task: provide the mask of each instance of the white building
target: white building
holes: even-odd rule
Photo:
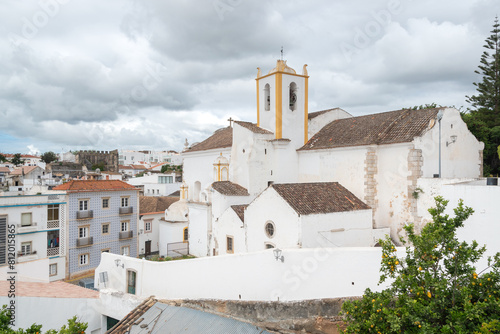
[[[19,281],[49,282],[65,278],[66,262],[66,248],[67,244],[66,231],[66,219],[67,203],[65,199],[65,194],[57,193],[50,193],[34,195],[24,195],[16,194],[0,196],[0,277],[7,277],[7,272],[16,270]],[[15,254],[14,270],[9,266],[10,254]],[[10,234],[14,234],[14,238],[9,238]]]
[[[484,146],[469,132],[458,111],[452,108],[439,108],[420,110],[401,110],[355,117],[338,108],[308,113],[308,75],[305,65],[302,74],[298,74],[279,59],[276,67],[264,76],[259,69],[257,80],[257,124],[237,121],[230,127],[218,130],[211,137],[183,152],[184,162],[184,179],[189,189],[188,194],[190,253],[201,256],[223,253],[228,250],[226,234],[234,233],[237,241],[244,237],[245,243],[241,250],[255,251],[271,247],[315,247],[301,241],[301,236],[291,227],[279,233],[289,233],[289,241],[263,242],[261,227],[260,235],[250,233],[255,226],[263,226],[264,222],[273,219],[246,214],[258,203],[253,200],[259,196],[267,196],[264,192],[271,185],[306,183],[337,182],[371,208],[372,214],[359,226],[370,227],[375,231],[365,231],[365,237],[353,238],[357,242],[339,244],[355,246],[372,246],[375,238],[388,231],[395,243],[399,243],[403,225],[408,222],[422,223],[421,210],[425,210],[417,200],[420,190],[418,183],[422,178],[439,179],[476,178],[482,174],[482,150]],[[324,220],[312,219],[321,222],[311,230],[311,239],[320,238],[333,224],[333,216]],[[225,212],[235,205],[248,205],[240,231],[229,221],[237,221],[235,212]],[[229,182],[239,195],[217,191],[217,182]],[[288,208],[283,207],[279,210],[270,210],[268,214],[287,215]],[[320,194],[308,193],[308,201],[320,201]],[[347,223],[335,228],[349,228]],[[332,240],[341,234],[331,234]]]
[[[9,191],[29,191],[34,186],[38,185],[42,185],[42,178],[45,174],[45,170],[40,167],[36,166],[22,166],[15,169],[10,173],[8,183],[9,181]]]
[[[158,151],[146,150],[142,151],[126,150],[120,150],[119,155],[119,164],[121,165],[144,164],[148,164],[148,168],[149,167],[156,165],[160,163],[168,163],[174,165],[182,165],[182,158],[180,154],[175,151]]]
[[[165,211],[174,203],[180,199],[177,197],[157,197],[139,196],[139,206],[140,214],[139,212],[138,241],[139,245],[138,252],[139,256],[146,256],[157,254],[159,254],[160,244],[160,226],[165,217]]]
[[[144,176],[131,178],[126,182],[142,189],[144,196],[167,196],[179,190],[182,183],[180,182],[176,182],[176,174],[174,173],[167,174],[163,173],[146,173]]]
[[[184,185],[181,191],[181,195],[180,200],[169,206],[159,224],[160,240],[160,250],[159,252],[161,256],[176,257],[189,254],[190,253],[188,223],[189,218],[188,215],[188,208],[186,198],[186,191]],[[204,241],[207,239],[201,239]]]

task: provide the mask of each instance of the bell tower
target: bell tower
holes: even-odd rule
[[[302,74],[297,74],[296,71],[287,65],[285,60],[277,60],[276,67],[263,76],[259,67],[256,80],[257,92],[257,125],[275,133],[275,139],[290,139],[294,147],[299,148],[307,142],[308,136],[308,80],[307,65],[304,65]]]

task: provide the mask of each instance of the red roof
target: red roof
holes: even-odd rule
[[[104,191],[109,191],[132,190],[138,190],[136,187],[129,184],[120,180],[73,180],[58,186],[54,187],[53,190],[61,190],[69,192],[81,192]]]
[[[36,166],[23,166],[18,168],[17,168],[10,174],[13,175],[22,175],[23,172],[23,170],[25,175],[30,173],[34,170],[40,167]]]
[[[26,297],[64,298],[92,298],[96,299],[99,298],[99,292],[94,290],[88,289],[68,283],[60,281],[48,283],[29,282],[17,281],[16,284],[16,295]],[[10,283],[6,281],[2,281],[0,284],[1,291],[8,291],[9,285]]]

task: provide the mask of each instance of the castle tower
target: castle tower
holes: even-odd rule
[[[302,74],[297,74],[296,71],[287,65],[285,60],[277,60],[277,66],[266,75],[262,75],[259,68],[256,80],[257,90],[257,125],[275,133],[275,139],[289,138],[295,148],[299,148],[307,142],[308,136],[308,77],[306,65],[304,65]]]

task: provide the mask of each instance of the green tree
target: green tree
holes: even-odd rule
[[[360,300],[346,301],[342,307],[347,325],[346,333],[471,333],[498,328],[498,324],[493,321],[499,318],[500,302],[500,254],[488,259],[489,267],[478,273],[474,265],[483,255],[486,249],[478,246],[477,242],[468,243],[459,241],[456,236],[456,231],[473,212],[472,208],[464,207],[462,200],[454,211],[455,217],[451,218],[444,213],[448,201],[440,197],[435,198],[436,207],[429,210],[434,221],[424,227],[420,235],[415,234],[413,224],[405,226],[409,244],[404,258],[398,258],[393,244],[389,237],[380,241],[382,248],[381,274],[380,283],[390,279],[392,283],[388,288],[380,292],[375,292],[368,289]]]
[[[7,160],[7,158],[5,157],[6,156],[0,153],[0,162],[6,162]]]
[[[164,164],[161,169],[161,173],[178,172],[182,172],[182,165],[174,165]]]
[[[41,156],[41,160],[47,164],[52,163],[50,162],[58,161],[59,157],[58,159],[58,155],[51,151],[50,151],[43,153]]]
[[[472,108],[469,108],[467,113],[463,113],[463,118],[472,133],[481,141],[485,142],[485,148],[483,153],[484,163],[484,175],[500,174],[500,160],[497,154],[496,149],[500,143],[500,36],[500,26],[497,16],[494,22],[493,29],[490,36],[486,39],[484,47],[486,49],[481,56],[480,63],[475,73],[482,76],[481,82],[474,82],[477,91],[477,95],[467,96],[467,102],[470,103]]]
[[[42,334],[41,327],[42,329],[42,325],[33,324],[27,329],[21,329],[15,330],[10,327],[11,315],[11,311],[7,309],[7,305],[3,305],[0,311],[0,333],[5,334]],[[88,326],[88,323],[83,323],[78,321],[76,315],[72,318],[68,319],[68,324],[61,327],[59,331],[54,330],[52,329],[47,331],[46,334],[84,334]]]
[[[11,160],[12,161],[10,162],[16,166],[20,165],[24,163],[24,160],[22,158],[20,153],[16,153]]]

